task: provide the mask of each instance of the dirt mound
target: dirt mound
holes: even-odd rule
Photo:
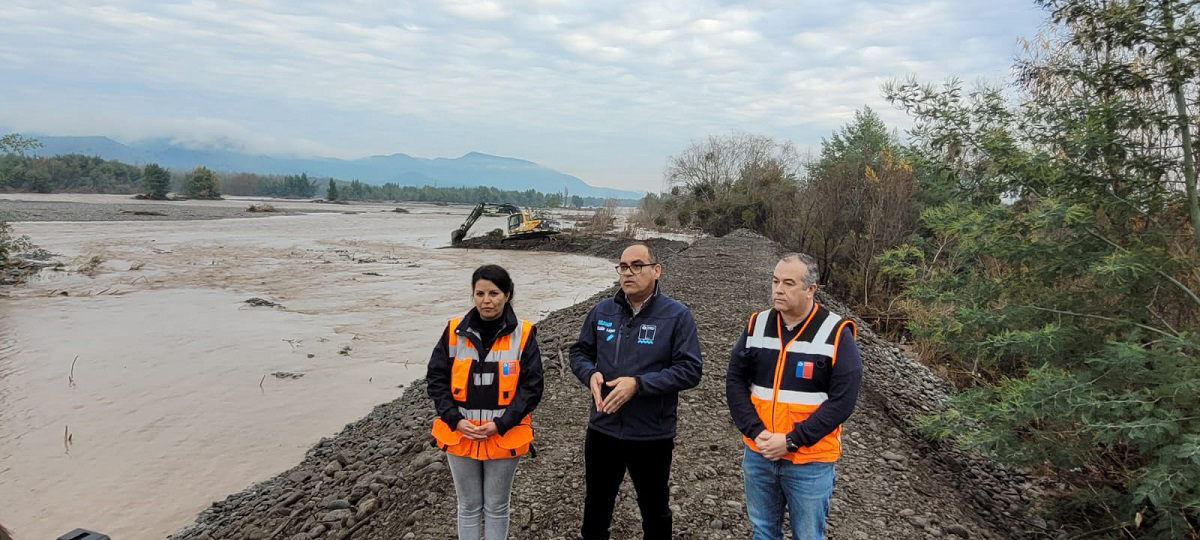
[[[597,236],[566,233],[536,239],[507,239],[498,229],[486,235],[468,238],[453,248],[478,249],[505,249],[560,252],[581,254],[617,260],[623,250],[634,240],[623,238],[614,238],[610,236]],[[641,241],[649,245],[659,259],[664,260],[688,247],[688,242],[658,238],[652,238]]]
[[[945,397],[945,384],[862,325],[860,334],[867,379],[859,407],[844,431],[845,448],[831,509],[831,539],[916,538],[1032,538],[1025,512],[1030,484],[1023,476],[911,436],[913,416],[940,410]],[[262,538],[344,538],[379,539],[442,538],[454,536],[455,496],[443,454],[430,446],[428,432],[434,414],[419,380],[397,400],[379,407],[335,437],[320,441],[298,467],[213,505],[175,539]],[[663,290],[691,307],[696,315],[706,367],[700,387],[682,393],[671,483],[676,538],[748,538],[740,464],[743,446],[725,405],[724,378],[728,352],[750,313],[765,305],[770,274],[779,252],[777,244],[752,234],[702,240],[668,258],[662,281]],[[552,314],[537,326],[546,370],[546,395],[534,417],[537,457],[521,462],[514,485],[511,537],[523,539],[573,538],[582,519],[583,487],[582,451],[589,395],[569,371],[567,355],[587,311],[607,292]],[[625,482],[615,510],[613,538],[640,538],[639,520],[632,486]],[[848,313],[831,299],[821,298],[837,312]]]

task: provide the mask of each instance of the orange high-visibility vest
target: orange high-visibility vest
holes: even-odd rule
[[[456,331],[461,319],[455,318],[449,321],[448,346],[452,364],[450,385],[453,399],[462,405],[460,411],[466,419],[476,425],[481,425],[500,417],[514,398],[519,380],[521,356],[532,330],[532,323],[522,320],[512,333],[497,337],[484,362],[498,363],[494,382],[491,373],[475,374],[476,384],[497,384],[497,407],[493,409],[469,409],[465,407],[473,363],[480,361],[478,351],[470,340],[458,336]],[[533,438],[530,415],[526,416],[503,435],[494,435],[483,441],[467,440],[456,427],[447,425],[441,418],[435,418],[432,428],[432,434],[441,448],[450,454],[482,460],[518,457],[528,452]]]
[[[856,339],[857,331],[854,322],[816,305],[793,339],[787,343],[782,342],[781,316],[771,317],[771,309],[752,315],[747,328],[746,350],[754,352],[755,366],[759,376],[750,384],[751,401],[767,430],[774,433],[788,433],[794,429],[794,424],[804,421],[828,399],[827,389],[820,381],[836,362],[836,353],[843,328],[849,325]],[[797,464],[820,462],[833,463],[841,454],[841,424],[833,431],[811,446],[801,447],[796,452],[787,454],[782,458]],[[753,439],[743,437],[745,444],[756,452],[760,452]],[[768,387],[763,374],[774,374]]]

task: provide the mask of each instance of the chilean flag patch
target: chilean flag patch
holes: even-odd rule
[[[811,379],[813,378],[814,363],[802,361],[797,363],[796,370],[796,378]]]

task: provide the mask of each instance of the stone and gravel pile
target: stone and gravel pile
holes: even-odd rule
[[[917,417],[944,410],[948,386],[897,346],[877,337],[860,321],[860,342],[866,367],[864,391],[855,414],[847,424],[830,519],[830,539],[953,538],[992,539],[1053,537],[1046,524],[1028,513],[1037,500],[1035,482],[1019,473],[920,437],[914,428]],[[237,539],[429,539],[454,537],[455,501],[452,481],[442,453],[430,446],[429,427],[434,415],[421,380],[414,383],[398,398],[314,446],[298,466],[216,503],[199,515],[195,523],[171,537],[178,540]],[[725,405],[724,379],[729,350],[751,313],[766,305],[770,277],[780,246],[752,233],[739,231],[725,237],[701,239],[689,248],[663,240],[657,246],[664,255],[663,291],[692,307],[698,324],[706,369],[700,386],[682,394],[671,486],[677,539],[749,538],[740,465],[743,446]],[[546,394],[534,417],[536,456],[523,458],[514,485],[510,539],[575,539],[581,519],[584,490],[582,452],[589,394],[569,371],[567,355],[587,312],[599,296],[551,314],[537,326],[546,370]],[[615,512],[613,538],[641,538],[633,486],[625,482]],[[617,257],[624,241],[566,239],[540,243],[548,249]],[[819,300],[841,314],[848,312],[833,299],[823,295]]]

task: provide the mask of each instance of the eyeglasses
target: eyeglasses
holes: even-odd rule
[[[634,274],[640,274],[643,268],[660,264],[656,262],[643,263],[638,261],[628,264],[622,263],[615,266],[615,268],[619,274],[629,273]]]

